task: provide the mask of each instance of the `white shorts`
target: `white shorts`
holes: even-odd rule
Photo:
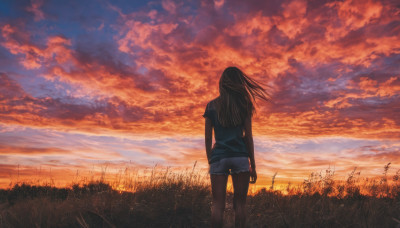
[[[249,162],[248,157],[231,157],[229,158],[224,158],[217,162],[210,164],[209,170],[209,174],[217,174],[222,175],[222,174],[226,175],[239,173],[242,172],[248,172],[250,171],[249,166]]]

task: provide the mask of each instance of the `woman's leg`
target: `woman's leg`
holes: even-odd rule
[[[235,227],[245,227],[246,219],[246,213],[245,208],[247,195],[249,186],[250,174],[249,172],[241,172],[236,174],[232,174],[232,179],[234,190],[234,195],[233,204],[235,211]]]
[[[211,174],[212,199],[211,219],[212,227],[222,227],[223,223],[223,218],[225,206],[226,190],[228,175],[221,175]]]

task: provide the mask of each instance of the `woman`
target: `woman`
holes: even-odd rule
[[[233,204],[235,212],[235,227],[244,227],[246,218],[245,207],[249,183],[255,183],[257,179],[252,132],[252,125],[251,120],[255,109],[253,103],[257,97],[269,102],[265,89],[254,80],[245,75],[241,70],[235,67],[229,67],[224,70],[221,76],[219,83],[219,96],[208,103],[203,117],[205,117],[205,143],[207,156],[210,167],[209,169],[212,191],[212,202],[211,217],[212,227],[222,227],[225,204],[227,180],[230,173],[232,177],[234,195]],[[212,149],[212,131],[213,127],[215,135],[215,143]]]

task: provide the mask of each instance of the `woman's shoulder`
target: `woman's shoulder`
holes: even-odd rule
[[[216,98],[215,98],[211,100],[207,103],[207,107],[210,109],[211,109],[215,110],[216,108],[215,104],[218,97]]]

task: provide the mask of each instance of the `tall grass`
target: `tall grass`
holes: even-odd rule
[[[191,169],[180,171],[155,166],[147,172],[130,171],[126,169],[110,178],[105,167],[102,173],[97,179],[93,178],[75,179],[71,185],[63,188],[57,188],[51,184],[37,185],[30,183],[15,183],[11,189],[0,189],[0,227],[209,227],[211,195],[208,173],[203,170],[198,170],[195,163]],[[247,210],[249,227],[393,227],[400,224],[400,170],[391,176],[387,173],[391,164],[389,163],[383,167],[382,175],[377,178],[361,178],[359,171],[355,167],[344,180],[335,180],[335,171],[330,169],[320,172],[312,173],[300,184],[294,185],[289,182],[284,190],[276,190],[274,186],[276,174],[274,174],[269,188],[265,188],[248,196]],[[232,227],[234,219],[233,194],[228,191],[225,218],[226,227]]]

